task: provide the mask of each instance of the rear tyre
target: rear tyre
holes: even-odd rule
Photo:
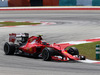
[[[15,49],[15,45],[13,44],[9,44],[7,41],[4,46],[4,51],[6,55],[14,55]]]
[[[44,48],[42,52],[42,57],[44,61],[50,61],[51,59],[52,54],[53,56],[53,49],[51,48]]]
[[[73,47],[72,47],[68,49],[67,52],[72,55],[79,55],[79,52],[77,48]]]

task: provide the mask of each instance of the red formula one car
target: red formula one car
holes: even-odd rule
[[[78,49],[74,48],[76,47],[71,47],[67,50],[66,51],[67,47],[71,46],[68,44],[59,44],[53,43],[55,44],[50,44],[48,43],[44,40],[43,39],[41,35],[37,36],[31,36],[30,38],[28,33],[19,33],[21,34],[11,33],[13,34],[9,34],[9,42],[6,42],[4,46],[4,51],[6,55],[21,54],[27,55],[31,56],[30,55],[34,57],[34,56],[37,57],[42,57],[44,61],[55,60],[61,61],[76,60],[85,60],[85,56],[83,56],[79,55],[79,53]]]

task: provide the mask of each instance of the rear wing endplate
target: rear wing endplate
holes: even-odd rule
[[[10,42],[14,43],[16,40],[16,38],[20,38],[28,36],[27,37],[30,35],[27,33],[16,33],[18,34],[14,33],[10,33],[12,34],[9,34],[9,42]]]

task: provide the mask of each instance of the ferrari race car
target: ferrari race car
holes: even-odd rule
[[[57,44],[55,43],[51,44],[47,43],[44,39],[43,41],[42,35],[34,36],[29,37],[29,34],[27,33],[21,33],[15,34],[17,33],[12,33],[10,34],[9,35],[9,42],[6,42],[4,45],[4,51],[6,55],[12,55],[16,54],[27,55],[35,57],[42,57],[44,61],[48,61],[53,60],[61,61],[76,60],[85,60],[85,56],[83,56],[79,55],[79,52],[77,48],[73,47],[70,47],[68,50],[67,47],[71,46],[68,44]]]

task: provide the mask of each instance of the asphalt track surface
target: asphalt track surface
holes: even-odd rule
[[[30,36],[33,35],[43,34],[44,35],[44,39],[48,41],[46,42],[52,43],[56,42],[56,43],[68,41],[73,41],[87,39],[91,38],[98,37],[100,36],[100,11],[95,11],[97,10],[91,11],[65,11],[67,10],[62,11],[56,10],[58,11],[50,11],[52,10],[46,11],[34,11],[30,10],[32,11],[0,11],[0,21],[40,21],[55,22],[58,24],[54,25],[40,26],[26,27],[18,27],[4,28],[0,28],[0,75],[96,75],[100,74],[100,65],[98,64],[92,64],[80,63],[72,61],[68,62],[62,62],[48,61],[44,61],[41,59],[37,59],[25,57],[17,56],[8,56],[4,55],[3,48],[4,43],[7,41],[8,41],[8,34],[13,32],[14,33],[21,33],[26,32],[30,33]]]

